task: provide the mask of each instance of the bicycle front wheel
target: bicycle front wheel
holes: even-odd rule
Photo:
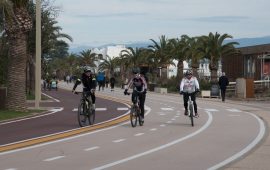
[[[91,125],[93,125],[95,120],[95,110],[91,108],[90,107],[88,118],[90,126]]]
[[[86,107],[84,103],[80,103],[78,107],[78,111],[77,115],[78,113],[77,119],[78,117],[78,122],[81,128],[82,127],[89,125],[87,123],[87,117],[88,117],[86,113]]]
[[[194,126],[194,115],[193,108],[193,104],[190,104],[189,107],[190,114],[189,117],[190,115],[191,125]]]
[[[132,127],[136,127],[137,125],[137,117],[136,113],[137,115],[135,107],[132,107],[130,113],[130,119]]]

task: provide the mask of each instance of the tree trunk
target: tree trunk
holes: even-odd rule
[[[27,49],[26,40],[26,34],[22,33],[18,33],[19,35],[15,38],[10,38],[9,41],[10,44],[9,55],[8,80],[7,79],[8,88],[7,97],[6,108],[7,108],[11,110],[21,111],[25,111],[27,110],[26,97],[26,82],[25,84],[26,76],[26,70],[27,54],[26,47]]]
[[[178,61],[177,68],[177,77],[176,75],[177,80],[181,80],[183,77],[183,61]]]
[[[198,72],[199,65],[197,64],[192,64],[192,68],[193,76],[194,76],[198,79],[199,79]]]
[[[211,79],[212,84],[213,83],[216,83],[218,81],[217,76],[217,68],[216,64],[212,64],[214,63],[210,64]]]

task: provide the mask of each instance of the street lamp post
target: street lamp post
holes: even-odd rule
[[[36,56],[35,73],[35,108],[38,109],[39,109],[39,103],[41,99],[41,0],[36,0]]]

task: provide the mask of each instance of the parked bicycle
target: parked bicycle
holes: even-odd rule
[[[132,127],[136,127],[137,126],[137,122],[139,122],[139,125],[142,126],[143,126],[144,122],[142,119],[140,105],[139,97],[138,96],[141,93],[143,92],[138,92],[138,93],[139,94],[134,97],[136,97],[135,99],[136,103],[133,103],[132,107],[131,105],[130,116],[130,120]],[[127,93],[127,95],[130,95],[130,93]]]
[[[87,126],[89,125],[93,125],[95,120],[95,109],[94,109],[91,97],[89,97],[91,92],[74,92],[74,94],[81,94],[80,105],[79,103],[78,110],[78,122],[81,127]]]

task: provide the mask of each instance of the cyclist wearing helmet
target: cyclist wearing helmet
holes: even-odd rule
[[[193,76],[192,77],[192,72],[189,70],[188,70],[185,72],[185,76],[182,80],[180,84],[180,94],[183,94],[184,105],[185,109],[185,115],[188,115],[188,113],[187,109],[189,96],[191,96],[191,100],[192,100],[194,105],[195,117],[198,117],[197,107],[196,100],[196,92],[198,92],[200,88],[199,89],[199,84],[197,78]]]
[[[145,78],[141,75],[140,74],[140,69],[138,68],[134,68],[132,71],[134,75],[132,79],[129,82],[127,86],[125,86],[125,90],[124,93],[125,95],[129,93],[128,92],[129,87],[133,86],[133,91],[132,96],[131,98],[133,103],[135,104],[137,103],[136,98],[138,95],[140,103],[139,104],[141,111],[142,121],[144,121],[144,105],[146,96],[147,88],[147,84]]]
[[[83,91],[86,92],[91,92],[90,94],[92,99],[94,110],[95,108],[95,99],[96,99],[94,91],[95,91],[96,85],[96,79],[93,73],[92,72],[90,67],[85,67],[84,72],[83,74],[82,72],[81,79],[77,79],[73,87],[72,92],[74,92],[77,86],[82,83],[83,85]]]

